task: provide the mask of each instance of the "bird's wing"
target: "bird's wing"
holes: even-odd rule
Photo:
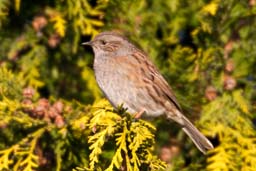
[[[171,88],[168,84],[166,80],[164,78],[159,72],[157,69],[156,72],[154,74],[155,78],[153,82],[154,82],[154,84],[158,85],[159,88],[168,99],[169,100],[181,111],[181,108]]]
[[[178,110],[182,111],[180,106],[171,88],[168,84],[167,82],[150,60],[147,57],[143,52],[135,52],[132,56],[139,61],[140,61],[140,72],[144,75],[143,78],[146,82],[150,83],[156,93],[154,94],[160,94],[160,95],[165,97],[165,99],[170,101],[176,106]]]

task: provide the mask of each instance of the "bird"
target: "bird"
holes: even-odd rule
[[[88,45],[92,47],[94,54],[93,70],[94,70],[95,77],[99,87],[105,96],[110,102],[114,108],[116,108],[121,105],[137,118],[143,117],[150,118],[158,117],[164,115],[167,120],[173,121],[179,124],[184,132],[188,135],[193,142],[200,151],[205,154],[210,150],[214,148],[212,144],[188,119],[183,113],[181,108],[171,88],[167,82],[145,52],[139,48],[126,38],[126,37],[119,33],[111,31],[100,32],[92,41],[81,43],[84,45]]]

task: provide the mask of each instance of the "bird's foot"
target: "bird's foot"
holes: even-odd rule
[[[145,113],[145,109],[140,110],[139,112],[135,113],[134,118],[136,119],[140,119],[143,114]]]

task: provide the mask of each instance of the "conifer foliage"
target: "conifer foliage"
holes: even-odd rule
[[[232,171],[256,171],[256,133],[255,129],[256,107],[256,0],[239,1],[235,0],[212,0],[208,1],[202,0],[189,1],[185,0],[157,0],[124,0],[58,0],[52,1],[12,0],[0,0],[0,170],[26,171],[43,170],[55,171],[68,170],[80,171],[91,170],[102,170],[113,171],[118,170],[137,171],[156,170],[179,171],[183,170]],[[185,113],[213,143],[215,148],[204,156],[195,148],[193,144],[175,124],[166,122],[163,117],[151,121],[137,120],[123,108],[114,109],[102,95],[95,81],[92,68],[93,56],[91,49],[82,47],[81,43],[89,40],[103,30],[113,30],[121,32],[147,52],[174,90]]]

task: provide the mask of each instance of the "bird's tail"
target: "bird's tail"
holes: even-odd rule
[[[183,122],[184,120],[183,128],[182,128],[186,134],[190,137],[193,142],[200,151],[205,154],[207,151],[214,148],[212,144],[198,129],[184,116],[183,117]]]

